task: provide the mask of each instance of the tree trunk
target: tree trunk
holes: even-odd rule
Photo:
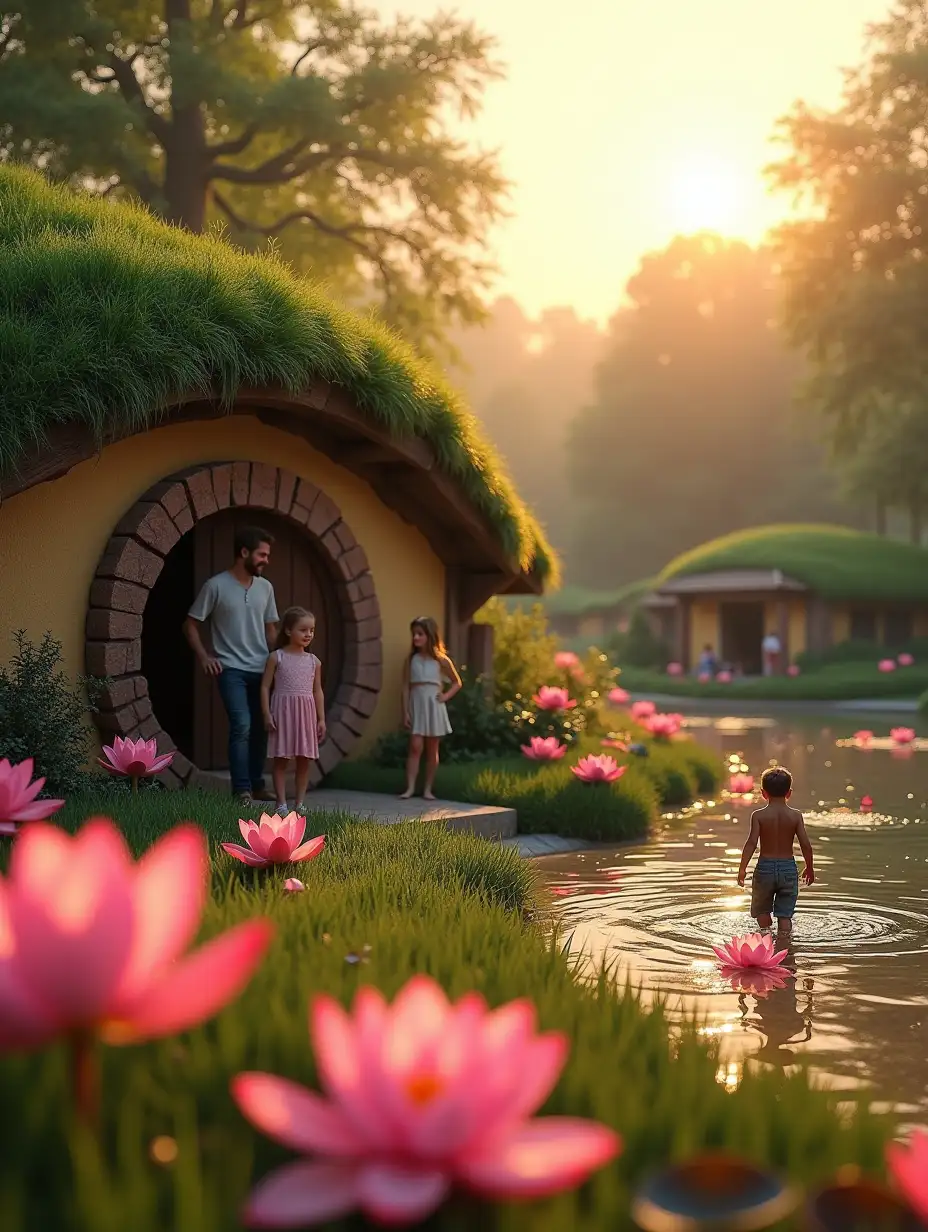
[[[167,220],[197,233],[204,230],[208,176],[208,160],[202,103],[197,99],[188,99],[179,105],[175,100],[184,96],[183,86],[179,90],[176,77],[172,77],[172,101],[169,136],[165,144],[165,166],[164,189]],[[165,18],[168,30],[168,39],[180,38],[179,26],[190,22],[190,0],[165,0]]]
[[[881,499],[877,499],[875,507],[875,528],[878,535],[885,537],[887,532],[887,522],[886,507],[884,503]]]

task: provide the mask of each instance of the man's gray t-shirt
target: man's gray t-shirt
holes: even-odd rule
[[[189,617],[200,622],[210,621],[210,630],[214,653],[224,669],[235,669],[252,673],[263,672],[269,654],[265,626],[279,620],[272,584],[267,579],[255,576],[247,589],[228,570],[212,577],[205,583],[188,613]]]

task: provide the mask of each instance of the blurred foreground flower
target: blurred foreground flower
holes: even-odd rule
[[[579,658],[574,652],[566,651],[562,651],[555,654],[554,659],[554,665],[559,670],[569,670],[579,665]]]
[[[915,661],[913,655],[904,651],[897,656],[897,662],[900,667],[908,667],[913,665]]]
[[[232,1082],[232,1095],[245,1117],[258,1129],[285,1146],[316,1158],[284,1165],[258,1184],[247,1203],[244,1221],[254,1227],[292,1227],[323,1224],[358,1211],[383,1224],[406,1225],[425,1220],[458,1185],[494,1200],[538,1198],[577,1186],[619,1154],[622,1142],[612,1130],[593,1121],[568,1117],[531,1118],[555,1086],[569,1051],[568,1037],[558,1033],[537,1034],[534,1007],[523,999],[490,1012],[481,996],[471,992],[453,1005],[432,978],[421,975],[412,977],[389,1006],[378,989],[360,988],[350,1014],[329,996],[315,996],[310,1009],[310,1031],[323,1095],[266,1073],[240,1073]]]
[[[313,838],[302,844],[306,826],[306,818],[292,812],[285,817],[263,814],[258,823],[248,819],[240,819],[239,824],[246,846],[225,842],[221,843],[221,848],[234,858],[252,867],[268,867],[272,865],[308,861],[319,855],[325,844],[325,835]]]
[[[585,783],[612,782],[616,781],[625,773],[626,767],[618,765],[614,758],[608,755],[595,755],[591,754],[578,761],[577,765],[571,767],[572,773],[580,780]]]
[[[754,779],[752,775],[741,773],[735,773],[730,776],[729,785],[729,791],[734,795],[748,795],[753,793],[754,789]]]
[[[928,1133],[917,1129],[911,1135],[906,1145],[892,1143],[887,1146],[886,1153],[887,1168],[895,1184],[911,1207],[922,1221],[928,1223]]]
[[[655,703],[645,700],[641,700],[632,704],[630,712],[633,719],[638,722],[652,715],[656,712],[656,707]]]
[[[31,758],[14,765],[3,758],[0,762],[0,834],[16,834],[17,823],[41,820],[49,817],[63,806],[64,801],[59,799],[37,799],[45,783],[44,776],[32,781],[34,763]]]
[[[881,673],[890,673],[896,670],[896,662],[892,659],[883,659],[877,663],[878,669]]]
[[[521,745],[521,751],[527,759],[543,761],[557,760],[563,757],[567,750],[567,746],[560,744],[556,737],[544,737],[533,736],[527,745]]]
[[[610,704],[617,706],[623,706],[627,704],[630,699],[629,693],[624,689],[620,687],[613,687],[608,694],[608,700]]]
[[[682,716],[678,714],[653,714],[644,721],[643,725],[654,738],[669,739],[680,731],[682,724]]]
[[[768,934],[755,933],[734,937],[722,947],[712,947],[724,968],[751,968],[770,969],[780,966],[789,953],[786,949],[775,952],[773,938]]]
[[[111,774],[122,775],[131,779],[133,791],[137,791],[139,778],[157,775],[172,763],[174,756],[173,751],[159,756],[155,739],[143,740],[124,739],[117,736],[112,746],[103,746],[104,758],[98,758],[98,763]]]
[[[910,745],[916,740],[916,733],[914,729],[907,727],[897,727],[890,730],[890,736],[894,744],[901,746]]]
[[[577,702],[569,698],[569,694],[566,688],[545,685],[540,687],[537,694],[533,695],[533,701],[540,710],[553,711],[571,709],[577,707]]]
[[[305,888],[303,882],[296,878],[286,878],[284,885],[284,890],[291,893],[302,892]]]
[[[267,949],[274,931],[270,921],[257,919],[236,926],[184,956],[198,929],[207,895],[209,871],[206,838],[196,826],[180,825],[158,841],[135,864],[117,827],[108,818],[94,818],[74,838],[53,825],[34,823],[24,828],[12,850],[9,875],[0,879],[0,1049],[33,1048],[65,1035],[72,1045],[77,1096],[84,1112],[90,1114],[94,1103],[91,1051],[94,1036],[112,1044],[126,1044],[184,1031],[213,1016],[246,986]]]
[[[617,738],[611,736],[601,739],[601,747],[614,749],[619,752],[628,752],[628,747],[627,743]]]

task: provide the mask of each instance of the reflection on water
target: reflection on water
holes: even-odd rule
[[[540,862],[556,893],[575,946],[615,961],[645,992],[665,995],[676,1013],[696,1013],[721,1047],[718,1080],[731,1089],[738,1085],[744,1060],[788,1067],[804,1062],[835,1087],[871,1086],[877,1102],[894,1105],[910,1123],[928,1120],[928,752],[857,748],[844,742],[862,724],[702,719],[687,724],[728,758],[737,753],[757,779],[768,764],[785,763],[795,774],[794,804],[803,810],[815,852],[816,884],[801,890],[785,980],[722,976],[709,945],[754,929],[748,892],[737,887],[736,878],[751,809],[750,802],[709,801],[665,820],[645,845],[547,859]],[[873,798],[873,812],[858,809],[863,795]]]

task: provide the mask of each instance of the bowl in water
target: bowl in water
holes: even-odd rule
[[[637,1194],[632,1210],[634,1222],[645,1232],[731,1232],[759,1232],[772,1226],[792,1213],[798,1204],[798,1195],[775,1176],[731,1155],[713,1152],[669,1168],[652,1177]]]

